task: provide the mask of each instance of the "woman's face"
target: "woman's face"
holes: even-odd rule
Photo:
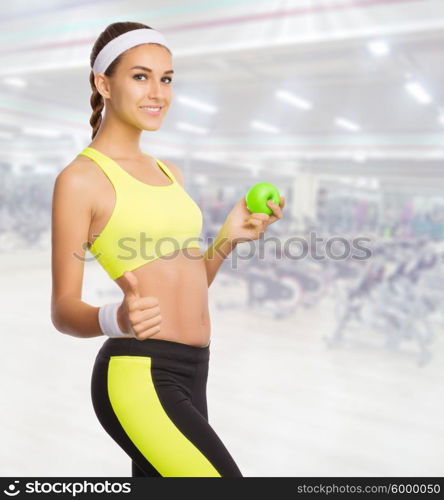
[[[112,109],[112,113],[117,115],[121,119],[140,129],[149,130],[154,130],[158,129],[169,108],[172,97],[172,56],[166,48],[155,44],[143,44],[128,50],[123,56],[118,65],[115,73],[109,80],[110,99],[108,103]],[[154,112],[140,108],[147,107],[161,107],[160,112]]]

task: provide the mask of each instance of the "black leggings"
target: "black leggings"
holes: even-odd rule
[[[91,394],[94,410],[102,426],[132,460],[132,476],[159,477],[244,477],[223,443],[208,422],[206,391],[209,361],[209,346],[201,347],[161,339],[107,338],[96,356],[91,379]]]

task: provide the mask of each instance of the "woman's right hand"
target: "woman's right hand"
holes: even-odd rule
[[[160,331],[161,319],[159,301],[157,297],[151,296],[140,296],[137,278],[133,272],[128,271],[123,274],[126,282],[124,289],[124,299],[119,307],[117,312],[118,322],[121,329],[139,340],[143,340],[152,336]]]

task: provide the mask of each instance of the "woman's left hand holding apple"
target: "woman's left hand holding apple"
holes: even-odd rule
[[[285,203],[285,196],[280,196],[280,205],[275,204],[267,200],[267,205],[274,213],[270,215],[263,213],[252,213],[248,210],[244,195],[235,205],[228,215],[223,225],[222,229],[224,236],[230,240],[234,245],[240,242],[254,240],[262,238],[268,226],[283,217],[283,210]]]

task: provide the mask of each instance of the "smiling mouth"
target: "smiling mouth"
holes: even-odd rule
[[[155,116],[156,116],[160,115],[162,108],[161,106],[156,107],[148,106],[143,106],[138,108],[144,113],[149,114]]]

